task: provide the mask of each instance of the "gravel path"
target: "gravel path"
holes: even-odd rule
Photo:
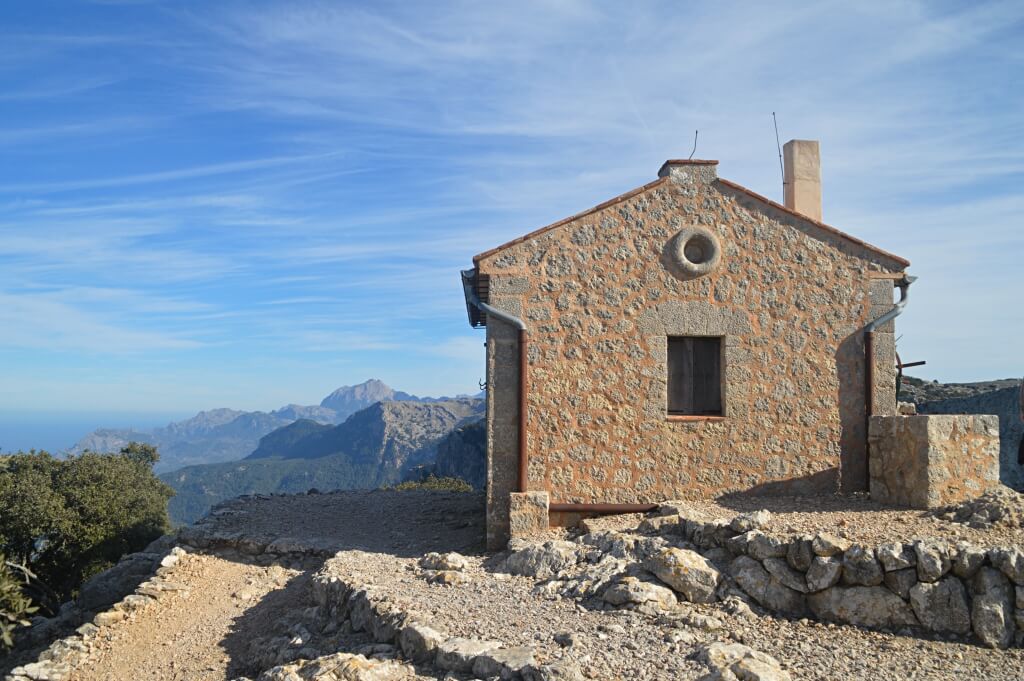
[[[697,679],[707,673],[707,668],[691,659],[698,646],[716,641],[738,641],[776,657],[795,679],[828,680],[902,681],[909,679],[937,681],[955,678],[1018,681],[1024,676],[1024,650],[997,651],[966,643],[920,639],[807,620],[793,621],[771,617],[746,618],[732,615],[719,605],[681,604],[680,617],[669,618],[626,611],[589,611],[568,599],[548,600],[533,593],[535,580],[492,571],[493,559],[470,558],[469,583],[453,587],[426,583],[413,561],[380,554],[373,556],[361,554],[346,561],[344,555],[337,558],[357,580],[382,586],[409,609],[426,614],[450,635],[496,640],[508,645],[532,645],[543,662],[567,657],[579,663],[585,678],[647,680]],[[574,644],[564,648],[554,637],[571,633]],[[713,626],[714,619],[725,625],[720,628]]]
[[[700,646],[716,641],[738,641],[776,657],[794,679],[935,680],[956,678],[1006,680],[1024,678],[1024,649],[997,651],[966,643],[905,637],[838,625],[730,613],[721,605],[682,604],[672,615],[647,615],[629,611],[590,611],[571,599],[535,593],[535,580],[502,573],[500,557],[483,553],[483,499],[477,494],[378,491],[246,498],[227,503],[203,523],[209,532],[267,543],[284,539],[296,545],[340,553],[331,561],[356,583],[381,586],[390,597],[449,635],[499,641],[506,646],[532,646],[540,662],[572,660],[587,679],[649,681],[698,679],[708,670],[694,658]],[[186,588],[108,628],[92,664],[73,675],[73,681],[155,679],[226,680],[268,667],[255,661],[265,642],[292,635],[296,615],[311,606],[308,581],[323,559],[264,566],[235,551],[222,550],[215,555],[189,554],[175,571],[174,579]],[[864,542],[948,533],[952,525],[984,544],[998,543],[991,533],[941,522],[918,513],[871,508],[870,502],[818,499],[816,513],[799,510],[798,500],[772,499],[773,530],[783,532],[833,531]],[[456,551],[468,556],[467,581],[454,587],[428,583],[416,561],[428,551]],[[307,645],[357,651],[369,640],[351,632],[313,634]],[[763,506],[757,502],[737,501],[724,503],[694,502],[693,507],[717,518]],[[635,526],[636,516],[603,519],[597,524]],[[443,673],[419,667],[417,679],[439,679]]]
[[[71,681],[134,681],[138,679],[182,680],[220,680],[231,678],[232,654],[223,643],[245,617],[246,612],[273,590],[281,589],[299,575],[298,571],[236,563],[213,556],[187,555],[175,570],[175,580],[188,589],[165,596],[159,603],[107,628],[94,662],[71,676]],[[261,623],[248,622],[250,628],[259,629]],[[264,618],[263,625],[272,619]]]

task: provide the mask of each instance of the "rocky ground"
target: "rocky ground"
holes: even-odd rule
[[[516,552],[487,555],[483,550],[483,498],[472,494],[378,491],[245,498],[227,503],[178,539],[187,548],[162,575],[157,598],[90,625],[74,645],[86,651],[70,673],[20,677],[42,679],[258,679],[262,681],[497,678],[514,670],[529,681],[544,679],[761,679],[1021,679],[1024,648],[992,649],[971,641],[907,631],[903,635],[811,620],[774,616],[747,599],[731,597],[709,603],[689,602],[629,561],[666,541],[655,532],[661,520],[627,516],[587,521],[588,540],[579,532],[553,531],[551,536],[577,555],[578,568],[544,563],[545,551],[518,544]],[[916,512],[882,509],[857,499],[728,499],[687,506],[688,514],[729,518],[769,503],[772,512],[758,515],[761,531],[799,534],[826,531],[870,544],[925,535],[1022,547],[1021,529],[1002,525],[986,529]],[[598,591],[601,570],[620,572]]]
[[[956,508],[944,509],[939,513],[894,508],[879,504],[864,495],[805,498],[780,496],[760,497],[732,495],[714,500],[686,500],[685,505],[691,515],[711,520],[764,509],[770,512],[769,519],[762,530],[774,534],[812,534],[825,530],[850,541],[872,545],[918,537],[939,536],[986,545],[1001,544],[1024,545],[1024,527],[1012,520],[1024,514],[1023,496],[1002,486],[994,493]],[[631,514],[588,521],[591,528],[620,529],[635,526],[643,516]],[[976,506],[985,515],[999,518],[972,526],[965,521],[974,514]],[[563,530],[553,529],[551,538],[563,538],[567,533]],[[955,517],[964,517],[962,522],[950,522]]]

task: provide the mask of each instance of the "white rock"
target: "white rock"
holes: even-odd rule
[[[847,587],[835,586],[823,591],[809,595],[807,599],[811,609],[819,619],[854,624],[867,627],[890,629],[916,625],[917,620],[910,606],[904,601],[885,587],[877,586],[861,586]]]
[[[960,580],[953,576],[947,576],[934,583],[919,582],[909,590],[910,603],[921,625],[932,631],[943,633],[967,634],[971,629],[971,619],[966,590]]]
[[[716,600],[715,591],[721,579],[721,573],[707,559],[696,552],[678,548],[665,548],[647,561],[646,567],[660,579],[689,601],[700,603],[710,603]]]
[[[459,672],[471,672],[476,658],[480,655],[490,652],[500,647],[501,643],[493,641],[484,641],[462,638],[451,638],[440,645],[437,650],[435,661],[436,665],[447,670]]]
[[[776,659],[762,652],[754,650],[742,644],[716,642],[700,650],[699,659],[711,668],[712,673],[703,677],[700,681],[724,681],[728,679],[742,679],[746,681],[790,681],[791,677],[782,667]]]

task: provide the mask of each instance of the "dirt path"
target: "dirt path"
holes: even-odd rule
[[[271,592],[285,589],[301,573],[277,567],[263,567],[230,561],[213,556],[192,554],[185,557],[174,573],[174,579],[188,589],[162,597],[159,602],[106,629],[101,639],[93,662],[70,676],[72,681],[135,681],[141,679],[222,681],[234,676],[232,667],[238,664],[224,644],[245,614]]]

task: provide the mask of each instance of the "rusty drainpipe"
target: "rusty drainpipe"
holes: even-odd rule
[[[643,513],[652,511],[658,508],[658,504],[600,503],[549,503],[549,512],[582,512],[602,514],[637,513]]]
[[[519,408],[518,429],[518,471],[517,488],[519,492],[527,492],[528,468],[527,425],[528,369],[528,330],[525,322],[516,316],[481,301],[472,286],[475,270],[461,270],[465,299],[490,317],[498,319],[515,327],[518,331],[519,357],[519,377],[518,404]]]
[[[865,335],[864,339],[865,349],[865,426],[866,448],[866,470],[870,482],[870,460],[868,434],[870,426],[870,418],[874,413],[874,345],[873,340],[876,329],[899,316],[907,305],[910,286],[918,277],[905,274],[902,279],[896,281],[894,285],[900,289],[900,298],[890,310],[865,326]]]

